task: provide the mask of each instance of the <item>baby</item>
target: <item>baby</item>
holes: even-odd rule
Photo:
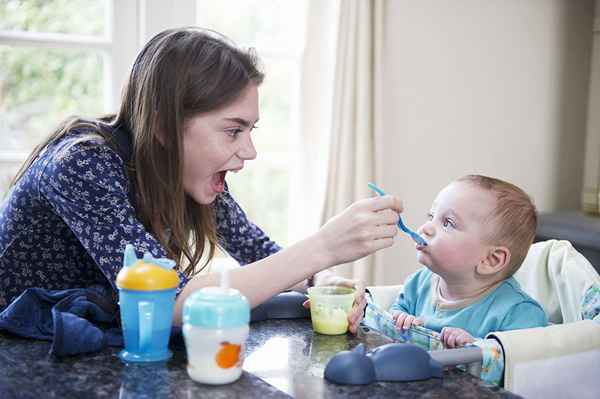
[[[433,330],[440,331],[444,346],[451,348],[463,346],[491,332],[535,327],[547,325],[547,317],[541,306],[523,291],[512,275],[517,271],[524,259],[534,238],[537,222],[536,209],[528,195],[516,186],[498,179],[477,175],[467,175],[451,183],[440,191],[433,203],[426,222],[418,231],[427,242],[427,246],[417,245],[417,260],[425,266],[407,279],[403,291],[390,309],[397,328],[408,329],[412,324],[421,325]]]

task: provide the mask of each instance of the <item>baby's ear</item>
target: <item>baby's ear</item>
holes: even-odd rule
[[[511,251],[506,247],[500,246],[490,248],[487,256],[481,260],[477,266],[476,270],[478,274],[485,275],[490,275],[495,274],[502,271],[506,269],[510,263],[511,255]]]

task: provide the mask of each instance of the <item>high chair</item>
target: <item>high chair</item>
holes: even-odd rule
[[[523,290],[539,302],[546,312],[551,324],[546,327],[491,333],[473,347],[454,349],[431,350],[430,355],[445,366],[468,365],[468,370],[484,379],[491,362],[501,367],[497,381],[511,392],[528,397],[581,397],[599,398],[600,392],[600,276],[586,258],[574,249],[568,241],[549,240],[533,244],[520,269],[515,275]],[[388,309],[402,290],[402,285],[368,287],[374,303],[381,309]]]

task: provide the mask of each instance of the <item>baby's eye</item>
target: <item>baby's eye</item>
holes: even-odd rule
[[[430,212],[428,213],[427,214],[427,220],[431,221],[432,220],[433,220],[434,215],[432,214],[434,213]]]
[[[453,228],[455,227],[455,225],[453,221],[449,218],[445,218],[443,222],[443,226],[446,228],[450,227]]]

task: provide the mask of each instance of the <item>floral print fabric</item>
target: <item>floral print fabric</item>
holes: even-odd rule
[[[144,251],[155,257],[166,257],[166,252],[138,219],[130,198],[130,188],[125,168],[128,147],[124,154],[99,141],[83,141],[75,134],[70,134],[59,141],[48,146],[36,159],[0,205],[0,310],[27,288],[63,289],[88,287],[98,283],[110,285],[115,290],[116,275],[121,267],[124,247],[128,243],[133,244],[140,257]],[[251,222],[233,198],[224,192],[215,203],[217,229],[222,247],[242,265],[259,260],[281,250],[262,230]],[[187,281],[181,274],[180,291]],[[127,134],[115,129],[114,134]]]

